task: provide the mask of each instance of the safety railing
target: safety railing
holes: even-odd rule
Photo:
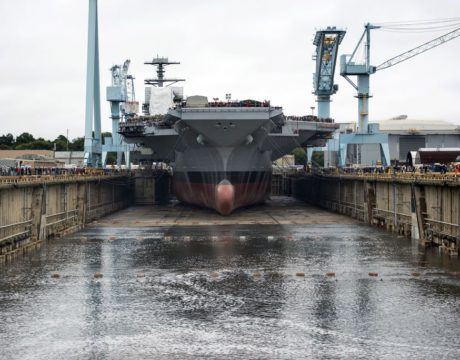
[[[372,208],[372,218],[379,220],[385,220],[385,224],[391,225],[395,227],[398,225],[405,225],[409,227],[412,225],[412,214],[406,214],[389,210],[382,209],[376,208]]]
[[[63,230],[75,225],[78,224],[79,209],[74,209],[67,211],[53,214],[45,215],[46,220],[45,227],[47,236],[53,235],[57,234]]]
[[[440,236],[445,236],[457,238],[459,237],[459,233],[460,225],[442,221],[434,219],[427,218],[425,219],[426,225],[426,233],[428,234]]]
[[[58,224],[67,220],[77,218],[79,210],[77,209],[67,211],[49,215],[46,216],[46,226],[50,226],[53,225]]]
[[[19,240],[25,239],[31,236],[32,220],[29,220],[21,222],[0,226],[0,246]]]
[[[119,200],[121,201],[113,202],[111,201],[109,202],[97,204],[87,206],[86,221],[90,221],[103,215],[107,214],[116,210],[120,208],[122,208],[125,203],[123,200]]]
[[[364,220],[364,206],[356,204],[341,201],[321,200],[320,205],[333,211],[348,215],[357,219]]]
[[[115,173],[110,172],[108,173],[101,172],[101,173],[78,174],[58,175],[35,175],[13,176],[0,176],[0,185],[24,184],[31,183],[43,183],[61,181],[70,181],[80,179],[88,179],[105,177],[109,178],[110,177],[126,175],[127,174],[123,172]]]
[[[449,172],[444,174],[438,173],[417,173],[405,172],[387,173],[388,172],[381,173],[370,173],[355,171],[357,172],[349,172],[327,171],[315,170],[317,171],[311,172],[316,175],[331,177],[350,178],[358,178],[372,180],[378,180],[382,179],[393,180],[426,181],[439,181],[460,182],[460,174]]]

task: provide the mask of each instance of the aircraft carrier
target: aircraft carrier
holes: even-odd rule
[[[204,96],[190,96],[183,99],[182,88],[154,86],[167,80],[162,77],[164,71],[158,71],[158,79],[146,80],[146,84],[154,85],[146,89],[146,101],[143,107],[145,115],[132,117],[125,122],[120,123],[119,130],[127,143],[133,143],[152,149],[154,160],[169,163],[173,170],[173,180],[176,197],[181,201],[211,208],[224,215],[230,214],[235,209],[265,201],[269,196],[271,188],[272,162],[289,153],[297,146],[323,146],[325,141],[338,126],[330,119],[319,119],[314,116],[286,117],[281,107],[272,106],[269,101],[244,100],[210,101]],[[148,64],[169,63],[165,57],[153,61]]]

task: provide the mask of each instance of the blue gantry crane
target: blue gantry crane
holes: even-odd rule
[[[316,62],[315,71],[313,75],[313,94],[316,95],[317,109],[317,117],[325,119],[330,118],[330,109],[331,95],[335,94],[338,90],[338,85],[334,83],[334,79],[338,50],[338,48],[345,35],[346,31],[335,27],[329,27],[317,31],[312,44],[317,47],[312,59]],[[313,151],[318,151],[322,149],[309,147],[307,150],[307,159],[310,163]]]
[[[316,62],[316,70],[313,76],[313,94],[315,94],[317,98],[317,116],[320,118],[330,118],[330,109],[331,95],[335,94],[338,89],[338,85],[334,83],[334,78],[336,62],[337,58],[338,48],[345,35],[346,31],[332,27],[326,27],[328,28],[316,32],[313,43],[316,47],[316,52],[313,57]]]
[[[122,154],[124,152],[126,165],[129,167],[130,161],[130,151],[133,150],[133,145],[124,143],[118,133],[119,122],[123,120],[123,117],[130,114],[126,114],[126,110],[136,104],[134,94],[134,77],[128,74],[130,60],[128,59],[121,65],[113,65],[110,69],[112,76],[112,84],[106,88],[106,99],[110,102],[112,125],[112,137],[104,137],[104,145],[102,145],[102,164],[105,166],[108,152],[117,152],[117,165],[120,166]]]
[[[344,166],[346,161],[348,144],[358,145],[358,163],[361,164],[361,151],[360,147],[365,144],[380,144],[382,162],[385,166],[390,164],[390,159],[388,141],[388,135],[380,133],[378,126],[369,127],[369,99],[371,98],[370,91],[370,76],[380,70],[388,68],[445,43],[459,36],[460,36],[460,28],[457,28],[443,35],[422,44],[410,50],[391,58],[377,66],[372,66],[370,60],[371,36],[371,30],[388,26],[374,25],[367,23],[363,33],[354,50],[351,55],[341,55],[340,60],[340,74],[357,90],[358,106],[358,129],[356,133],[352,134],[341,134],[339,143],[340,165]],[[459,18],[455,18],[442,21],[441,26],[437,26],[435,21],[408,24],[414,29],[413,25],[423,25],[425,30],[435,30],[444,29],[447,27],[458,26]],[[357,60],[357,51],[364,42],[364,61]],[[395,30],[404,30],[404,28],[393,23],[389,28]],[[357,85],[352,81],[349,76],[357,76]]]
[[[124,65],[115,65],[110,69],[112,73],[112,85],[107,87],[107,100],[111,103],[112,137],[105,138],[105,143],[102,145],[101,130],[100,80],[99,75],[99,51],[98,28],[98,11],[97,0],[89,0],[87,67],[86,92],[85,130],[84,151],[84,157],[85,165],[91,167],[101,167],[105,165],[107,154],[109,152],[117,152],[117,164],[121,165],[121,153],[124,152],[126,165],[129,167],[129,159],[130,151],[133,150],[133,145],[123,143],[118,133],[118,124],[121,119],[120,112],[121,110],[125,115],[127,106],[123,107],[122,104],[134,105],[134,86],[133,82],[134,78],[128,74],[129,60],[125,61]],[[129,94],[133,94],[131,99]]]

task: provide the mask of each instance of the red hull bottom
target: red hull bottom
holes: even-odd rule
[[[194,183],[175,180],[175,194],[180,201],[188,203],[207,207],[215,210],[223,215],[227,215],[238,208],[258,203],[264,202],[269,196],[271,188],[271,181],[267,180],[253,183],[239,184],[232,184],[225,179],[218,184]]]

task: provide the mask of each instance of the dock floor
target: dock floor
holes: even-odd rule
[[[166,205],[144,206],[133,206],[103,218],[88,225],[100,227],[133,227],[170,226],[249,225],[297,225],[320,224],[355,224],[359,222],[351,218],[318,208],[289,197],[273,197],[264,204],[257,205],[237,210],[229,216],[223,216],[212,210],[188,205],[173,201]]]

